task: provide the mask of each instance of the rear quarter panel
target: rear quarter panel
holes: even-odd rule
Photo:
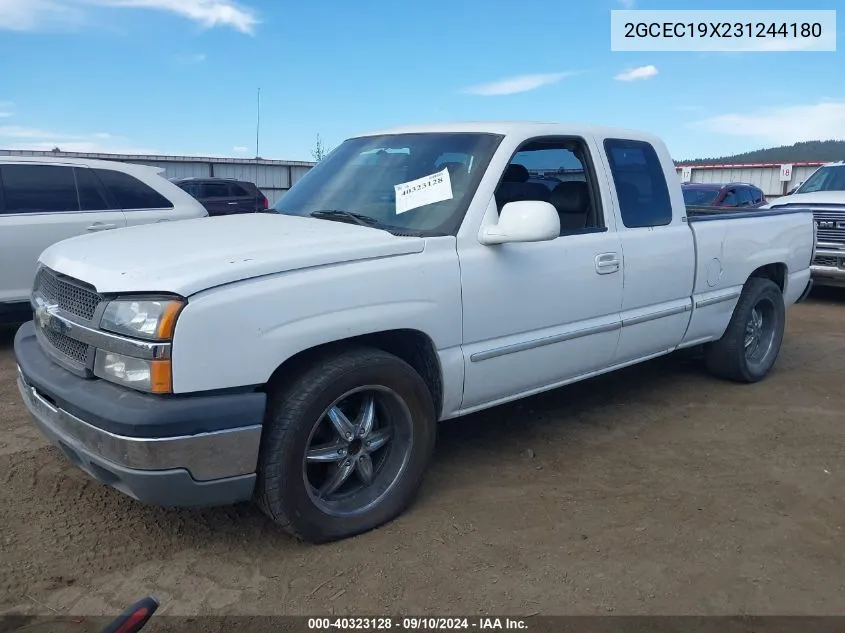
[[[813,222],[811,212],[773,213],[764,209],[759,214],[745,213],[726,217],[706,216],[689,220],[695,238],[696,258],[696,273],[693,294],[693,314],[683,345],[691,345],[708,340],[720,338],[726,329],[745,282],[756,269],[771,264],[784,264],[787,272],[784,287],[784,299],[786,306],[794,303],[803,291],[810,276],[810,266],[813,250]]]

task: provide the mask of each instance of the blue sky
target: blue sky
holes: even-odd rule
[[[611,9],[737,9],[729,0],[443,0],[82,0],[0,0],[0,147],[229,156],[255,156],[256,90],[262,88],[260,154],[264,157],[309,160],[318,133],[330,147],[355,133],[402,124],[491,119],[573,121],[638,128],[662,135],[676,159],[717,155],[816,138],[845,138],[845,83],[841,80],[844,52],[650,53],[610,52],[609,30]],[[743,9],[801,9],[789,0],[746,0]],[[842,0],[814,0],[807,9],[836,9]]]

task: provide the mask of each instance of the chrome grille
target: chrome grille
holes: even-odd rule
[[[825,209],[813,208],[814,216],[817,224],[826,222],[834,223],[835,228],[822,228],[822,226],[818,226],[817,233],[817,239],[821,242],[828,242],[845,243],[845,209],[841,210],[837,209]]]
[[[92,286],[43,267],[37,272],[33,287],[33,293],[36,300],[52,304],[66,316],[90,323],[94,317],[101,298]],[[86,376],[89,345],[79,341],[51,327],[42,327],[36,311],[35,326],[40,344],[56,361],[75,373]]]
[[[87,359],[88,345],[62,334],[60,334],[48,329],[40,329],[42,335],[56,351],[65,356],[71,361],[76,364],[82,366],[86,365]]]
[[[49,269],[43,267],[38,271],[34,284],[34,292],[50,302],[55,304],[63,311],[89,321],[93,318],[101,298],[92,287],[82,282],[67,277],[61,276]]]

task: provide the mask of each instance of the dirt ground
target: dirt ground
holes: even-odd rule
[[[750,387],[709,378],[689,357],[674,356],[443,425],[434,466],[415,505],[397,521],[363,536],[326,546],[300,545],[282,534],[252,506],[192,511],[148,508],[90,480],[47,445],[28,420],[15,387],[11,329],[0,330],[0,613],[114,615],[139,597],[153,592],[164,601],[160,614],[522,614],[845,614],[845,291],[816,291],[808,302],[791,308],[782,356],[769,379]]]

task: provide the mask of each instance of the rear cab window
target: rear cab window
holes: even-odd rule
[[[636,228],[664,226],[671,224],[673,216],[670,196],[662,164],[653,146],[647,142],[624,139],[605,139],[604,144],[619,202],[621,219],[626,228]]]

